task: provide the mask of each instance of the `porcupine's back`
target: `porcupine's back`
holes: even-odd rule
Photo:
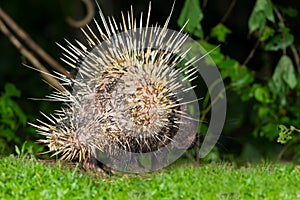
[[[187,113],[190,102],[186,102],[185,96],[192,90],[189,83],[197,70],[191,66],[191,62],[185,65],[178,65],[183,60],[185,51],[181,49],[187,36],[183,34],[172,34],[167,28],[170,17],[162,28],[149,26],[150,8],[149,10],[146,27],[142,28],[142,17],[140,21],[140,28],[136,28],[137,24],[132,12],[127,15],[127,24],[123,15],[123,22],[118,28],[112,17],[107,23],[101,11],[100,14],[106,34],[100,27],[96,20],[95,23],[98,28],[98,33],[93,32],[87,25],[87,32],[83,30],[92,51],[80,43],[78,47],[68,42],[68,46],[63,48],[66,53],[64,61],[79,71],[75,79],[69,79],[65,77],[59,77],[67,84],[72,85],[73,91],[60,92],[53,94],[50,98],[64,101],[67,106],[60,111],[56,112],[54,116],[48,117],[52,124],[43,123],[38,126],[39,132],[47,137],[42,142],[47,144],[50,150],[60,155],[62,159],[71,160],[75,159],[85,162],[92,158],[97,157],[96,151],[104,152],[110,155],[115,155],[121,152],[144,153],[157,151],[174,141],[175,136],[179,130],[189,128],[193,126]]]

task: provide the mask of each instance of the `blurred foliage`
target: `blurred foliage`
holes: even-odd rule
[[[280,143],[288,143],[292,138],[291,132],[299,130],[291,126],[300,124],[299,109],[300,100],[299,91],[299,75],[296,69],[296,65],[299,69],[299,55],[295,45],[300,46],[295,41],[291,28],[286,25],[287,19],[283,18],[284,15],[291,17],[297,17],[297,10],[290,7],[280,6],[270,0],[257,0],[248,19],[248,36],[244,34],[244,37],[250,37],[255,39],[254,46],[246,61],[242,64],[232,56],[228,56],[222,52],[222,46],[218,49],[213,51],[210,55],[219,68],[223,78],[226,82],[227,88],[237,94],[243,102],[248,102],[250,107],[244,115],[249,115],[252,119],[246,122],[251,126],[251,134],[258,140],[253,144],[243,143],[242,156],[246,159],[251,159],[252,156],[260,158],[260,154],[254,146],[259,145],[259,138],[265,137],[276,146],[277,137]],[[185,29],[191,34],[198,38],[201,45],[208,51],[216,48],[215,43],[226,43],[226,38],[228,34],[234,33],[234,29],[230,29],[226,27],[224,22],[220,22],[213,27],[206,37],[202,34],[203,30],[199,30]],[[193,10],[197,10],[193,1],[186,0],[178,24],[183,25],[182,19],[189,18],[192,13],[184,10],[193,6]],[[253,55],[265,62],[256,71],[250,69],[249,62]],[[264,61],[264,58],[274,55],[274,51],[277,56],[272,58],[275,64]],[[192,24],[202,23],[200,18],[190,18]],[[295,155],[299,154],[300,141],[294,144],[299,150],[291,153]],[[269,72],[261,78],[259,72],[264,70]],[[216,38],[218,42],[211,42],[211,38]],[[289,124],[290,129],[282,128]],[[254,54],[259,49],[261,54]],[[228,96],[229,103],[233,100]],[[200,15],[196,12],[195,15]]]
[[[37,134],[33,134],[34,130],[32,128],[25,126],[27,122],[28,118],[24,113],[18,104],[14,100],[14,98],[21,98],[21,93],[12,83],[6,83],[4,90],[0,97],[0,154],[7,154],[15,152],[14,146],[21,146],[23,143],[25,138],[28,138],[29,134],[35,135]],[[26,146],[31,146],[31,152],[36,153],[40,147],[33,142],[28,142]],[[23,134],[27,134],[28,135],[24,137]]]
[[[183,8],[181,12],[180,16],[178,20],[178,25],[182,27],[184,26],[184,31],[192,34],[200,38],[203,37],[203,30],[200,23],[203,18],[203,14],[201,9],[200,8],[200,4],[199,0],[186,0]]]
[[[11,152],[10,148],[16,144],[21,144],[21,141],[19,137],[17,137],[16,133],[18,129],[26,124],[27,118],[19,106],[12,98],[15,97],[20,97],[20,91],[16,89],[14,85],[8,82],[5,86],[5,90],[3,94],[1,95],[0,100],[0,141],[1,147],[0,152]]]
[[[240,1],[220,0],[204,1],[192,0],[176,1],[170,24],[170,29],[179,30],[189,20],[184,29],[208,51],[215,49],[209,54],[219,68],[227,89],[228,110],[226,123],[218,145],[207,160],[215,160],[220,157],[226,159],[233,159],[242,161],[266,158],[270,159],[279,157],[291,160],[299,158],[300,147],[297,132],[300,122],[300,107],[299,60],[299,40],[296,36],[300,34],[299,24],[298,1],[294,0],[279,1],[273,0]],[[31,135],[37,137],[25,122],[41,117],[39,111],[50,113],[61,105],[52,102],[27,100],[33,97],[41,98],[50,93],[51,88],[41,81],[39,74],[23,67],[21,63],[31,64],[26,61],[10,43],[6,37],[0,34],[0,89],[5,88],[1,96],[1,101],[5,108],[1,108],[1,129],[9,132],[0,132],[1,144],[6,144],[6,149],[14,150],[13,144],[21,145],[27,139],[26,136]],[[57,59],[61,56],[61,52],[54,42],[62,43],[64,37],[73,42],[73,38],[84,41],[79,29],[69,27],[65,22],[66,16],[71,16],[75,19],[80,19],[85,13],[84,8],[80,2],[71,0],[55,1],[22,1],[13,0],[0,2],[0,6],[24,28],[40,46]],[[132,3],[136,18],[140,12],[146,13],[149,0],[142,0],[130,2],[119,0],[98,2],[106,15],[114,15],[117,21],[121,20],[119,12],[129,10]],[[152,15],[150,23],[163,24],[169,14],[174,0],[162,1],[152,0]],[[14,86],[4,86],[8,82],[12,82],[20,91],[16,90]],[[14,105],[10,110],[6,109],[8,104]],[[276,141],[285,141],[285,147]],[[297,127],[296,129],[282,127]]]

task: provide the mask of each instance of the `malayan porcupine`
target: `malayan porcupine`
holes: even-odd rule
[[[187,58],[186,54],[191,50],[184,45],[188,36],[180,32],[170,31],[167,27],[171,16],[169,16],[162,28],[157,25],[151,26],[149,22],[151,5],[147,14],[145,27],[143,29],[143,16],[138,20],[134,19],[132,10],[125,15],[122,12],[122,22],[119,26],[113,17],[106,19],[100,8],[101,25],[94,19],[94,23],[97,28],[97,32],[93,31],[88,25],[82,30],[90,46],[85,46],[79,42],[75,45],[67,41],[67,47],[59,45],[65,52],[63,60],[70,66],[77,70],[76,78],[69,78],[56,72],[55,77],[61,81],[63,85],[71,86],[71,91],[57,91],[47,97],[51,100],[64,102],[64,107],[52,115],[46,117],[49,122],[39,121],[40,124],[34,125],[45,138],[39,141],[48,146],[50,152],[64,160],[76,160],[84,164],[93,163],[97,160],[113,168],[121,169],[116,165],[121,165],[125,168],[139,158],[134,156],[152,153],[159,163],[173,156],[163,151],[186,149],[195,138],[198,120],[197,100],[190,82],[197,77],[197,69],[192,65],[198,58]],[[134,171],[134,165],[123,171]],[[153,170],[165,166],[163,165],[151,169]]]

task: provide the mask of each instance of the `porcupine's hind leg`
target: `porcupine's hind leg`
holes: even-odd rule
[[[94,156],[92,156],[85,162],[84,162],[82,166],[84,170],[89,171],[95,172],[96,174],[107,175],[111,172],[111,170],[103,164],[97,160]]]

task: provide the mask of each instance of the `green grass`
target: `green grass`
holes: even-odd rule
[[[78,168],[72,169],[65,169],[58,164],[54,166],[43,164],[34,159],[25,159],[8,156],[0,159],[0,199],[110,199],[210,199],[293,199],[291,200],[300,199],[300,170],[296,167],[290,164],[258,164],[245,167],[235,167],[228,164],[209,164],[198,167],[186,164],[177,164],[155,173],[140,175],[112,175],[109,177],[100,178],[94,175],[83,172],[78,172]]]

